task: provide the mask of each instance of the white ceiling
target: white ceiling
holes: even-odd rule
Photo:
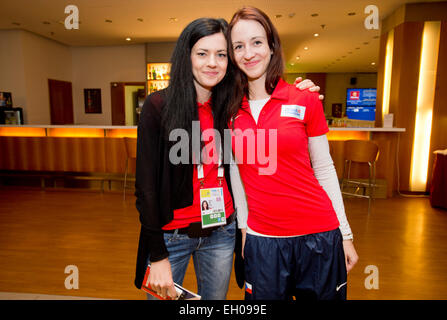
[[[367,16],[364,12],[366,6],[373,4],[378,7],[381,21],[405,3],[416,2],[434,2],[419,0],[163,0],[159,1],[145,0],[0,0],[0,29],[23,29],[57,41],[70,46],[87,46],[128,45],[137,43],[175,41],[183,28],[192,20],[199,17],[220,17],[230,20],[233,13],[245,5],[256,6],[268,14],[280,33],[289,72],[375,72],[378,58],[380,30],[367,30],[364,26],[364,21]],[[64,11],[66,6],[72,4],[79,8],[80,30],[66,30],[63,24],[67,15]],[[313,37],[314,33],[319,33],[320,37]],[[352,11],[356,15],[347,15]],[[169,21],[174,17],[178,21]],[[133,40],[126,41],[127,36]],[[283,15],[279,19],[275,15]],[[112,23],[104,22],[111,19]],[[295,56],[301,56],[298,61]],[[310,49],[304,50],[305,45]],[[310,16],[317,13],[316,17]]]

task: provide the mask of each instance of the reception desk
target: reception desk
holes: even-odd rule
[[[73,172],[99,174],[111,174],[120,175],[124,174],[127,155],[123,137],[137,138],[137,126],[84,126],[80,125],[66,126],[35,126],[31,125],[17,126],[0,125],[0,171],[29,172]],[[339,177],[342,175],[343,165],[344,141],[349,139],[372,140],[378,144],[380,153],[377,165],[377,179],[385,181],[387,186],[386,195],[391,196],[396,188],[396,153],[399,133],[406,130],[402,128],[359,128],[333,127],[327,135],[329,140],[333,160]],[[351,172],[354,177],[365,178],[368,171],[359,165],[353,167]]]

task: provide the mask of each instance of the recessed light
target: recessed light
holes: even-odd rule
[[[363,42],[364,45],[368,45],[370,43],[368,42]]]
[[[178,18],[174,17],[172,17],[168,19],[170,23],[171,22],[177,22],[178,20]]]
[[[318,37],[319,35],[319,33],[314,33],[314,37]]]
[[[132,38],[128,37],[124,40],[129,41],[131,41],[131,39]]]
[[[143,18],[137,18],[137,21],[142,22],[144,21]]]
[[[349,52],[348,53],[348,54],[352,54],[354,52],[351,51]]]
[[[310,17],[316,17],[320,15],[318,13],[314,13],[310,15],[312,16]]]
[[[296,56],[296,60],[299,60],[300,58],[300,56]]]
[[[292,66],[294,66],[294,63],[292,62],[289,64]]]
[[[108,23],[112,23],[112,20],[108,19],[106,19],[105,22]]]
[[[353,12],[350,12],[349,11],[348,16],[353,16],[357,13]]]
[[[309,49],[306,45],[304,48],[304,50],[308,50]]]
[[[357,50],[358,50],[361,48],[359,47],[354,48]]]
[[[371,65],[375,65],[375,62],[372,62]]]
[[[280,18],[283,16],[281,14],[277,14],[276,16],[275,14],[275,18]]]

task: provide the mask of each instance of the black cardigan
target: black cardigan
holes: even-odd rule
[[[174,165],[169,160],[169,142],[164,137],[161,125],[161,109],[165,103],[166,91],[162,90],[149,95],[146,99],[141,112],[138,128],[137,149],[135,193],[136,197],[136,207],[139,212],[141,227],[137,257],[135,286],[140,289],[146,269],[148,256],[152,262],[164,259],[169,255],[164,242],[162,227],[173,220],[173,210],[190,206],[193,202],[193,164],[182,164]],[[224,173],[229,190],[232,196],[232,192],[228,164],[224,164]]]

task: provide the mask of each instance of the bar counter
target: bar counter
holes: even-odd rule
[[[20,126],[8,125],[0,125],[0,171],[42,171],[107,173],[124,174],[127,155],[123,137],[137,138],[137,126],[100,126],[78,125],[24,125]],[[331,153],[339,179],[342,175],[344,159],[344,141],[349,139],[372,140],[378,144],[380,154],[377,162],[376,179],[385,183],[385,192],[387,197],[391,196],[396,189],[396,153],[399,133],[405,132],[405,128],[366,128],[330,127],[327,135],[330,143]],[[368,171],[362,164],[352,167],[352,177],[366,178]]]

